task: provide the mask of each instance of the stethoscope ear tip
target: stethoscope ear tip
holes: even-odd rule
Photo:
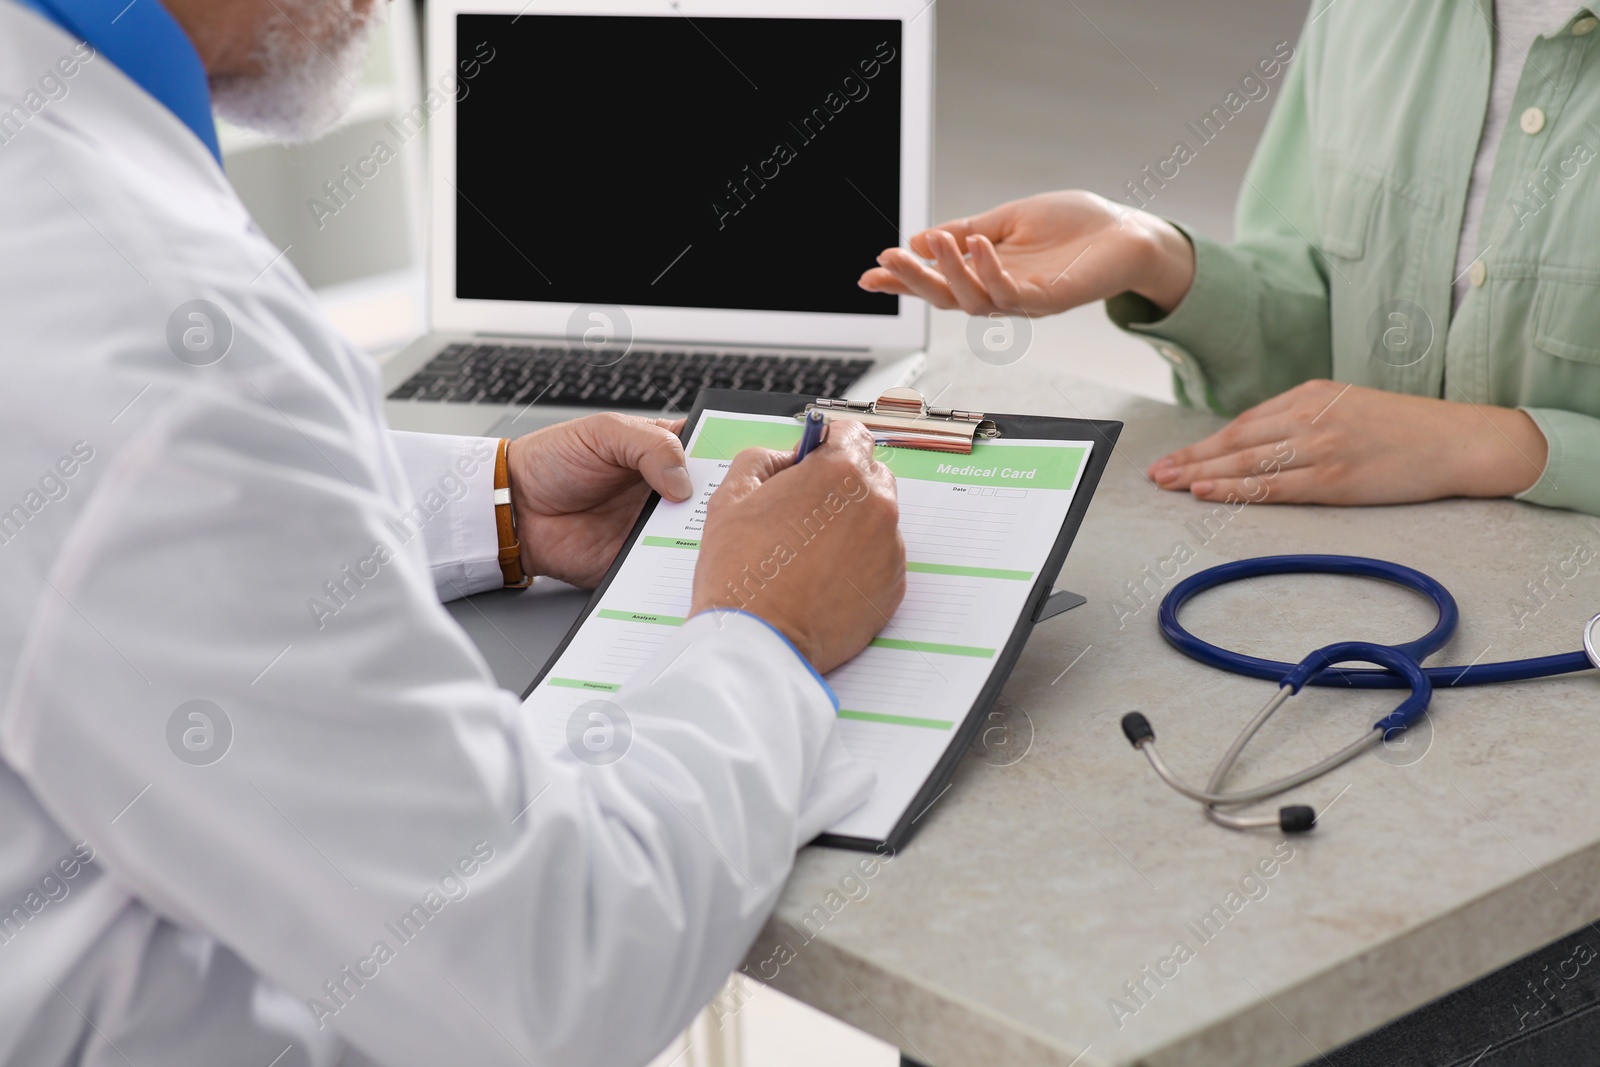
[[[1143,743],[1153,741],[1155,737],[1155,733],[1147,718],[1141,713],[1136,711],[1126,714],[1121,721],[1121,728],[1130,743],[1136,748],[1140,747]]]
[[[1308,832],[1313,829],[1316,823],[1316,815],[1313,807],[1302,805],[1292,805],[1281,808],[1279,812],[1279,825],[1282,832],[1292,834]]]

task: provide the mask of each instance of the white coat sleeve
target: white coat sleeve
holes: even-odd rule
[[[93,844],[100,865],[142,905],[184,926],[209,933],[304,1003],[313,1017],[386,1065],[641,1065],[682,1029],[738,963],[776,900],[802,840],[861,801],[866,779],[841,756],[829,692],[775,632],[753,618],[691,619],[613,700],[632,727],[631,747],[606,767],[542,754],[515,696],[497,688],[477,651],[440,605],[426,537],[406,520],[414,501],[392,440],[370,413],[380,402],[341,393],[309,358],[292,355],[298,338],[243,295],[230,307],[238,337],[228,359],[196,377],[164,353],[123,359],[130,384],[162,376],[93,467],[96,480],[52,566],[0,723],[6,757],[61,826]]]
[[[411,491],[410,519],[421,531],[430,569],[441,602],[504,586],[504,581],[498,560],[498,538],[493,509],[494,475],[498,438],[391,431],[390,435]]]

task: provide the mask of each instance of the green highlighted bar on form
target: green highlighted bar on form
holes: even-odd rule
[[[792,451],[800,438],[801,426],[796,421],[772,422],[714,417],[706,417],[700,424],[689,456],[694,459],[731,460],[737,453],[751,447],[763,447],[781,451]]]
[[[697,540],[683,539],[652,535],[643,537],[642,544],[648,547],[662,547],[698,550],[701,542]]]
[[[952,729],[953,723],[948,721],[843,709],[837,712],[837,718],[887,724],[945,730]]]
[[[620,685],[616,684],[576,679],[556,677],[546,679],[547,684],[555,686],[609,692],[620,690]]]
[[[907,572],[997,579],[1027,581],[1033,577],[1033,573],[1029,571],[915,562],[907,562]]]
[[[609,609],[600,609],[597,613],[598,617],[612,620],[636,622],[668,626],[682,626],[686,619],[680,617],[649,613],[624,611]]]
[[[996,650],[969,646],[904,640],[879,637],[870,642],[871,647],[875,647],[931,653],[966,656],[981,658],[991,658]]]

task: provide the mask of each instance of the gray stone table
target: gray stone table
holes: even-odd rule
[[[1578,648],[1580,626],[1600,605],[1600,522],[1504,501],[1343,510],[1254,504],[1230,513],[1149,486],[1141,471],[1161,453],[1211,432],[1222,420],[1052,375],[1042,361],[997,370],[946,357],[923,380],[931,394],[958,377],[942,402],[989,410],[1120,419],[1128,425],[1058,583],[1089,603],[1038,627],[1003,693],[998,714],[901,854],[875,867],[860,853],[808,848],[747,963],[747,973],[893,1044],[933,1067],[1168,1065],[1244,1067],[1299,1064],[1600,917],[1600,681],[1594,676],[1439,693],[1427,724],[1405,746],[1381,750],[1292,795],[1324,813],[1318,829],[1286,843],[1279,833],[1228,833],[1158,781],[1120,733],[1119,718],[1133,708],[1150,715],[1167,759],[1191,781],[1202,781],[1235,732],[1272,692],[1272,684],[1230,676],[1184,659],[1158,637],[1152,600],[1161,587],[1216,562],[1284,552],[1352,553],[1406,562],[1439,578],[1456,594],[1464,621],[1439,663],[1532,656]],[[1184,613],[1193,630],[1244,651],[1292,661],[1334,639],[1409,640],[1432,625],[1431,607],[1418,596],[1372,581],[1306,577],[1257,580],[1204,595]],[[1393,692],[1319,690],[1293,699],[1246,753],[1233,782],[1261,782],[1343,746],[1393,706]],[[454,606],[506,684],[521,689],[582,599],[549,593],[482,597]],[[525,598],[544,596],[548,610],[530,614]]]
[[[1234,513],[1153,488],[1142,475],[1149,461],[1222,425],[1222,420],[1037,371],[969,373],[944,400],[961,406],[1124,420],[1127,427],[1057,585],[1088,596],[1088,604],[1037,627],[1004,692],[996,718],[903,852],[865,878],[856,853],[808,848],[746,966],[778,988],[940,1067],[1040,1064],[1266,1067],[1301,1063],[1600,917],[1600,680],[1590,673],[1537,683],[1442,692],[1409,743],[1366,756],[1291,796],[1324,812],[1309,836],[1226,832],[1158,781],[1118,728],[1126,710],[1147,711],[1168,761],[1191,781],[1203,781],[1223,749],[1274,688],[1189,662],[1159,638],[1152,593],[1213,563],[1287,551],[1370,555],[1412,565],[1442,580],[1456,595],[1464,620],[1437,663],[1540,655],[1579,648],[1581,624],[1600,607],[1600,522],[1502,500],[1354,509],[1249,505]],[[1408,591],[1359,579],[1285,576],[1219,589],[1192,602],[1184,619],[1194,631],[1241,650],[1291,661],[1334,639],[1408,640],[1432,626],[1432,605]],[[1262,782],[1342,747],[1394,705],[1393,692],[1317,690],[1293,699],[1247,751],[1232,782]],[[1529,583],[1543,581],[1545,601],[1530,596]]]

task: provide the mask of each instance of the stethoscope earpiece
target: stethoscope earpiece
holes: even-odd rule
[[[1121,727],[1128,740],[1135,748],[1139,748],[1142,743],[1148,741],[1154,741],[1155,736],[1153,728],[1146,717],[1142,713],[1135,711],[1125,715],[1121,721]]]
[[[1316,813],[1312,807],[1304,805],[1292,805],[1281,808],[1279,812],[1279,828],[1285,833],[1294,834],[1307,832],[1314,828],[1316,821]]]

